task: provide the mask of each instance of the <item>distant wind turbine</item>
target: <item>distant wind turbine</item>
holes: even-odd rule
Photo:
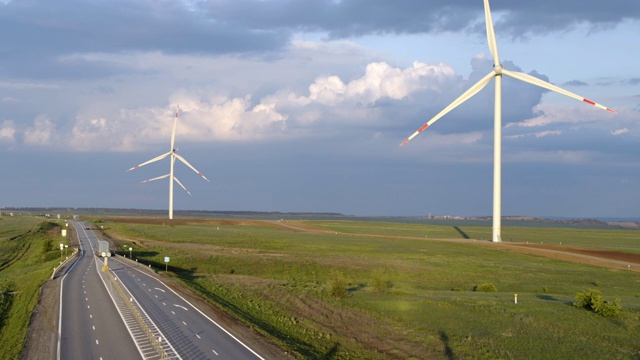
[[[171,155],[170,164],[170,173],[168,174],[142,181],[144,183],[169,177],[170,181],[169,192],[169,219],[173,219],[173,205],[174,179],[190,196],[191,194],[187,189],[174,175],[174,169],[175,159],[179,160],[190,168],[206,181],[210,181],[200,172],[193,167],[190,163],[177,153],[177,149],[174,147],[176,128],[178,120],[178,114],[179,106],[176,110],[175,117],[171,139],[171,146],[170,151],[166,153],[128,169],[127,172],[143,166],[163,159]]]
[[[488,42],[490,51],[494,61],[493,70],[470,88],[459,97],[400,144],[400,147],[404,145],[440,118],[473,96],[481,90],[493,79],[495,79],[494,137],[494,176],[493,199],[493,227],[492,242],[501,242],[501,130],[502,126],[501,111],[502,106],[501,99],[502,75],[506,75],[515,79],[535,85],[576,99],[610,112],[617,113],[611,109],[532,76],[524,73],[505,70],[499,60],[497,45],[491,15],[490,8],[488,0],[484,0],[484,7]]]

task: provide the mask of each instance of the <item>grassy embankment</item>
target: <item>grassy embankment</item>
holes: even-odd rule
[[[170,225],[107,223],[105,227],[112,237],[122,239],[121,245],[134,244],[134,257],[153,261],[159,270],[164,270],[163,256],[171,256],[169,271],[184,283],[300,357],[313,359],[500,358],[536,359],[579,358],[636,358],[640,356],[640,278],[637,273],[578,264],[489,248],[467,239],[490,238],[490,229],[481,227],[452,227],[389,223],[334,221],[314,221],[307,224],[329,232],[303,233],[264,224],[221,222],[205,224]],[[504,228],[503,239],[607,248],[638,253],[640,231],[521,228]],[[571,306],[575,294],[588,288],[598,288],[607,299],[621,298],[624,313],[621,318],[609,319]],[[473,292],[474,285],[493,282],[499,291],[494,293]],[[460,243],[429,241],[425,238],[463,239]],[[341,284],[347,284],[346,297],[339,297]],[[347,234],[374,234],[376,236],[356,236]],[[515,292],[518,296],[518,304],[513,303]]]
[[[55,223],[30,218],[4,217],[0,222],[0,345],[0,359],[17,359],[24,346],[29,322],[33,311],[38,301],[39,289],[51,275],[53,267],[57,265],[60,259],[59,245],[61,237],[60,226]]]

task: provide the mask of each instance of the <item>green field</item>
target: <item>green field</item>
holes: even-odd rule
[[[63,242],[60,233],[60,225],[40,219],[13,217],[3,217],[0,221],[0,345],[0,359],[18,359],[24,346],[30,318],[37,303],[40,288],[51,276],[54,266],[58,265],[60,258],[59,242]]]
[[[326,232],[308,233],[273,227],[269,223],[222,221],[174,225],[103,222],[106,232],[126,250],[132,244],[134,258],[151,262],[157,270],[164,271],[163,257],[171,257],[168,273],[301,358],[318,359],[378,359],[487,358],[524,359],[603,358],[636,359],[640,356],[640,277],[637,272],[584,265],[479,246],[470,239],[490,238],[490,229],[481,227],[459,227],[377,222],[310,221],[305,224]],[[640,231],[527,228],[503,228],[503,239],[604,248],[639,253]],[[575,294],[589,288],[598,289],[607,300],[621,299],[623,315],[617,318],[606,318],[572,306]],[[485,283],[493,283],[499,291],[490,293],[473,291],[474,287]],[[462,239],[458,242],[430,241],[437,238]]]

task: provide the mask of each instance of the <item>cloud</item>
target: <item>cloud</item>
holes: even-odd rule
[[[320,1],[301,1],[289,0],[274,2],[252,0],[236,1],[225,0],[221,1],[200,2],[199,7],[206,12],[208,16],[221,18],[244,27],[262,30],[283,28],[311,32],[327,32],[331,38],[341,38],[361,36],[369,34],[396,34],[439,33],[453,31],[471,30],[481,32],[479,28],[484,26],[482,4],[477,2],[440,0],[403,2],[399,4],[382,0]],[[578,24],[588,24],[594,29],[611,26],[628,18],[640,18],[640,10],[637,5],[631,2],[620,2],[610,4],[593,1],[587,6],[576,7],[574,3],[568,0],[560,1],[543,0],[534,2],[512,2],[494,3],[492,9],[494,16],[500,20],[497,25],[503,30],[507,30],[513,37],[521,37],[528,34],[567,30]]]
[[[11,142],[15,141],[16,128],[14,122],[10,120],[5,120],[0,128],[0,141],[11,141]]]
[[[14,82],[0,81],[0,88],[17,89],[21,90],[30,89],[59,89],[59,86],[54,84],[36,83]]]
[[[9,96],[5,96],[7,97],[3,97],[0,101],[3,103],[7,104],[18,103],[19,101],[19,99]]]
[[[51,145],[55,136],[55,126],[51,120],[45,115],[40,115],[34,119],[33,126],[26,129],[24,133],[24,142],[29,145],[41,146],[46,145]]]
[[[376,62],[367,65],[363,76],[346,84],[338,76],[331,76],[319,78],[309,86],[309,96],[296,97],[292,95],[293,100],[302,105],[307,105],[312,102],[316,102],[326,105],[334,105],[343,101],[352,101],[367,105],[372,104],[381,99],[387,98],[395,100],[401,100],[417,90],[432,89],[437,91],[443,82],[456,76],[453,69],[443,64],[431,65],[419,62],[413,62],[412,66],[405,69],[395,68],[384,62]]]
[[[602,110],[592,107],[585,106],[575,107],[557,106],[546,104],[539,104],[533,109],[537,116],[527,119],[523,121],[510,123],[506,125],[506,128],[515,127],[539,127],[559,123],[569,123],[574,124],[594,122],[599,121],[603,116]]]
[[[615,136],[617,136],[623,134],[628,133],[631,131],[627,128],[623,128],[619,129],[610,131],[611,134]]]
[[[565,86],[580,86],[580,87],[584,86],[588,86],[588,84],[582,81],[576,80],[572,80],[567,82],[566,82],[562,85]]]

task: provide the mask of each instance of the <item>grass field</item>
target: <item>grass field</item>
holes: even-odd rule
[[[39,290],[42,285],[51,275],[53,268],[59,263],[60,226],[54,223],[31,218],[5,217],[0,222],[0,345],[0,359],[18,359],[24,346],[30,318],[38,300]]]
[[[160,271],[164,270],[163,257],[170,256],[169,274],[280,344],[286,350],[308,359],[425,359],[482,358],[529,359],[596,358],[635,359],[640,358],[640,278],[636,272],[584,265],[479,246],[470,239],[490,238],[490,228],[439,226],[374,222],[326,221],[296,222],[295,227],[286,228],[277,223],[248,221],[210,220],[163,226],[162,221],[142,223],[104,221],[105,230],[124,249],[132,244],[134,257],[150,262]],[[503,228],[503,240],[604,248],[639,253],[640,231],[525,228]],[[605,318],[571,305],[576,292],[595,287],[609,300],[622,299],[623,315],[618,318]],[[499,291],[490,293],[473,291],[474,286],[493,283]],[[437,238],[460,239],[456,242],[430,241]],[[309,228],[314,232],[301,232],[299,228]]]

